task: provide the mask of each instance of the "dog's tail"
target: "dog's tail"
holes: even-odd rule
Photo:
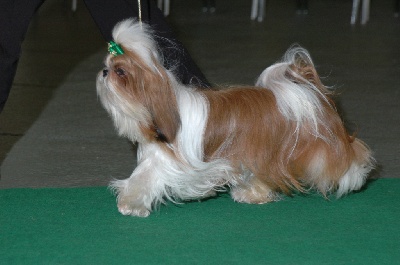
[[[274,94],[279,110],[286,119],[297,122],[299,126],[302,123],[312,124],[314,133],[318,136],[318,127],[325,122],[321,120],[326,104],[333,108],[333,104],[329,97],[332,93],[322,83],[318,75],[308,51],[298,45],[290,47],[283,57],[282,61],[275,64],[264,70],[256,82],[256,86],[267,88]]]

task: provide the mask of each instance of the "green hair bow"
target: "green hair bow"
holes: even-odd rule
[[[124,52],[120,45],[119,45],[113,41],[110,41],[108,44],[108,52],[113,55],[115,56],[124,54]]]

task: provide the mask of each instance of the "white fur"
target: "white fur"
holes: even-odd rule
[[[97,80],[97,93],[104,107],[108,112],[111,116],[114,122],[115,128],[117,128],[119,135],[126,137],[133,142],[140,142],[145,140],[144,136],[140,134],[139,125],[139,121],[145,122],[150,119],[150,114],[147,109],[143,108],[143,106],[138,104],[134,105],[129,104],[126,99],[122,98],[119,94],[115,92],[114,85],[110,80],[103,78],[102,73],[99,73]],[[109,67],[108,62],[105,66]]]
[[[196,164],[200,161],[203,161],[203,137],[205,130],[208,117],[209,109],[206,99],[200,94],[189,88],[183,86],[179,86],[176,90],[178,104],[181,121],[181,126],[178,137],[179,141],[179,146],[178,150],[180,150],[182,157],[190,164]]]
[[[350,167],[348,171],[343,175],[339,182],[339,186],[336,192],[336,194],[338,198],[343,196],[352,191],[358,190],[364,185],[367,178],[368,174],[371,170],[373,168],[372,164],[366,165],[362,165],[355,163],[353,163]]]
[[[134,215],[145,216],[155,207],[164,202],[164,198],[177,202],[181,200],[188,200],[206,197],[226,185],[231,174],[232,170],[227,161],[217,160],[207,163],[201,161],[194,158],[189,160],[190,164],[184,164],[171,157],[169,153],[162,150],[157,144],[149,143],[145,144],[139,144],[138,157],[138,165],[128,180],[117,180],[111,183],[111,187],[118,192],[119,200],[119,209],[121,213]],[[141,212],[144,214],[136,214]]]
[[[163,59],[158,50],[158,48],[153,38],[153,32],[151,28],[146,24],[141,24],[132,19],[128,19],[123,21],[116,25],[112,33],[115,42],[121,44],[129,50],[134,52],[138,55],[141,56],[148,66],[154,65],[152,58],[153,55],[162,65]],[[156,68],[152,69],[156,71]],[[130,33],[134,32],[134,34]]]

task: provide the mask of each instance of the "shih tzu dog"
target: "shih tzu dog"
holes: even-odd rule
[[[294,190],[305,192],[314,188],[324,196],[336,192],[338,197],[361,188],[374,165],[370,149],[362,141],[347,133],[330,97],[330,92],[321,82],[308,52],[299,46],[293,46],[285,54],[282,61],[269,67],[262,72],[254,86],[207,90],[181,84],[174,76],[173,72],[165,68],[151,28],[145,24],[141,25],[133,20],[127,20],[118,24],[113,31],[114,42],[109,44],[110,53],[105,60],[106,67],[99,74],[97,80],[97,91],[102,104],[112,118],[119,134],[138,144],[138,165],[129,178],[112,182],[111,186],[117,193],[119,210],[122,214],[145,217],[158,205],[166,200],[178,202],[215,196],[217,192],[229,190],[233,199],[238,202],[260,204],[278,200],[281,193],[289,194]]]

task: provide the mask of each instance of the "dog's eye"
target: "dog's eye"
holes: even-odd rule
[[[116,74],[121,77],[125,76],[125,70],[121,68],[117,68],[115,71]]]

